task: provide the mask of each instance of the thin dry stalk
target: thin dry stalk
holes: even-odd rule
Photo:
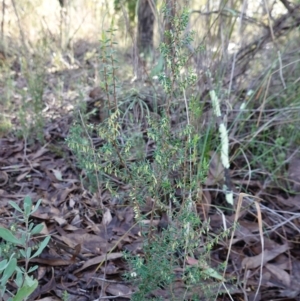
[[[255,301],[259,293],[260,288],[262,283],[263,269],[264,263],[263,265],[264,259],[264,245],[263,228],[263,224],[261,211],[259,202],[254,200],[257,212],[257,217],[259,229],[260,238],[261,242],[262,252],[260,270],[260,274],[259,281],[256,292],[254,298]],[[262,199],[257,199],[260,200]]]
[[[6,3],[5,5],[5,0],[2,0],[2,13],[1,28],[1,40],[4,41],[4,31],[5,15],[5,9]]]

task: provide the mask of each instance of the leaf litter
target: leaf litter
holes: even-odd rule
[[[13,221],[14,210],[7,204],[11,199],[20,204],[27,194],[34,200],[42,199],[41,206],[31,217],[43,225],[42,235],[51,234],[51,240],[48,246],[38,258],[34,258],[30,263],[40,265],[35,275],[39,281],[39,288],[31,295],[31,300],[61,300],[64,292],[68,292],[69,300],[128,300],[137,289],[136,284],[124,279],[124,272],[130,272],[130,268],[124,258],[124,250],[133,254],[143,254],[143,239],[140,226],[136,224],[133,208],[125,205],[118,207],[112,196],[105,191],[101,195],[91,194],[83,187],[74,158],[63,142],[69,130],[70,120],[61,118],[55,124],[51,123],[44,131],[47,142],[43,147],[37,142],[29,148],[23,140],[13,137],[4,137],[0,139],[0,200],[1,226],[8,228]],[[222,300],[228,300],[227,293],[237,300],[269,300],[273,298],[295,300],[300,293],[298,284],[300,280],[300,247],[299,216],[296,212],[299,206],[298,195],[283,196],[275,191],[271,194],[259,185],[260,195],[269,205],[260,204],[261,219],[251,198],[243,200],[243,209],[237,219],[238,225],[232,233],[232,240],[222,239],[217,242],[210,254],[211,262],[204,263],[191,256],[185,258],[187,266],[195,266],[205,271],[210,280],[203,280],[202,286],[192,288],[189,292],[180,275],[184,275],[185,267],[177,267],[174,271],[178,277],[172,285],[172,291],[167,288],[156,289],[149,297],[161,297],[165,300],[171,300],[174,294],[181,300],[190,300],[195,293],[201,300],[205,300],[202,289],[213,281],[216,285],[215,293]],[[209,225],[211,236],[234,226],[235,217],[224,215],[214,210],[214,201],[219,195],[210,187],[222,185],[223,171],[216,154],[212,153],[212,159],[209,168],[209,176],[197,195],[197,206],[199,213]],[[142,224],[156,228],[156,236],[169,226],[170,222],[167,215],[162,213],[160,217],[153,220],[144,220]],[[289,172],[289,178],[295,178],[293,189],[298,190],[298,169],[294,168],[299,162],[295,160]],[[144,212],[152,212],[155,201],[146,196]],[[217,266],[228,259],[224,275],[217,272]],[[225,288],[221,284],[224,279],[240,279],[234,283],[226,283]],[[129,187],[115,179],[121,189],[128,191]],[[264,231],[263,244],[260,232],[262,223]],[[99,199],[104,200],[105,207],[100,206]],[[63,155],[54,150],[63,148]]]

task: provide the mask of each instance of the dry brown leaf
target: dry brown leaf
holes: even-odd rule
[[[275,277],[282,283],[287,287],[290,287],[291,281],[290,275],[285,271],[279,267],[273,264],[266,264],[265,266],[273,275]]]
[[[207,218],[208,216],[209,211],[210,209],[212,200],[211,196],[211,192],[207,190],[203,190],[203,202],[204,208],[206,215]]]
[[[198,210],[201,210],[203,213],[204,219],[206,220],[208,219],[208,215],[211,205],[211,195],[210,191],[203,189],[203,187],[200,183],[198,189],[197,187],[196,201],[197,207],[202,208]]]
[[[75,226],[68,224],[64,227],[64,230],[69,231],[77,231],[79,228]]]
[[[47,225],[46,226],[45,222],[41,222],[43,223],[39,223],[43,225],[43,227],[40,233],[38,234],[41,235],[46,235],[44,236],[49,235],[49,231]]]
[[[93,265],[96,265],[101,263],[105,261],[106,260],[112,260],[123,257],[123,253],[119,252],[114,253],[104,254],[103,255],[92,258],[84,263],[82,267],[75,271],[74,270],[74,274],[78,273],[83,270]]]
[[[74,217],[70,222],[70,224],[74,226],[75,225],[80,225],[81,223],[82,218],[81,217],[78,211],[79,210],[72,210],[75,215]]]
[[[214,152],[210,152],[211,158],[208,175],[206,181],[205,180],[205,185],[210,186],[215,185],[223,181],[224,175],[224,168],[222,164],[221,159],[218,153]]]
[[[59,226],[63,226],[68,224],[66,220],[65,219],[58,216],[53,216],[53,220],[55,220],[58,224]]]
[[[273,259],[279,255],[279,254],[283,253],[289,249],[289,248],[288,244],[285,244],[271,250],[266,250],[258,255],[251,257],[245,257],[242,262],[242,266],[243,268],[252,269],[256,268],[262,265],[264,266],[267,262]]]
[[[38,188],[45,191],[49,190],[49,187],[50,189],[52,183],[50,179],[48,178],[42,178],[39,183]]]
[[[48,220],[52,219],[53,216],[59,216],[61,215],[61,211],[59,209],[52,206],[51,207],[47,206],[41,206],[30,216],[43,220]]]
[[[106,266],[104,265],[101,270],[103,271],[105,275],[111,275],[118,274],[119,272],[119,267],[116,266],[113,262],[109,262]]]
[[[49,151],[47,148],[43,147],[41,148],[35,153],[30,155],[28,159],[33,161],[42,156]]]
[[[56,189],[57,187],[57,193],[53,195],[53,204],[57,207],[58,207],[64,202],[65,202],[70,193],[76,189],[78,189],[79,188],[75,185],[70,183],[64,184],[66,183],[53,183],[53,185]]]
[[[298,210],[300,209],[300,195],[298,194],[294,196],[290,196],[286,199],[279,195],[276,196],[276,199],[280,202],[281,202],[283,206],[288,207],[293,209],[288,209],[293,211]]]
[[[43,278],[45,275],[47,271],[48,267],[44,266],[39,266],[37,270],[37,280],[39,280],[43,279]]]
[[[55,258],[33,258],[29,261],[32,263],[36,263],[43,264],[51,266],[67,266],[73,264],[73,261],[71,260],[67,260]]]
[[[233,240],[233,244],[234,244],[240,241],[244,241],[249,244],[259,241],[259,239],[258,235],[254,235],[252,232],[258,230],[258,223],[248,222],[246,224],[242,223],[245,221],[240,221],[240,225],[237,228],[235,232],[235,237]]]
[[[56,288],[56,283],[54,274],[54,270],[52,267],[52,274],[50,279],[43,285],[39,285],[35,291],[30,295],[30,300],[35,300],[36,298],[37,297],[43,294],[48,293]]]
[[[61,240],[67,244],[71,247],[81,243],[82,247],[82,251],[85,252],[91,252],[95,254],[98,254],[104,252],[109,248],[110,248],[111,244],[108,243],[106,239],[98,235],[91,234],[87,233],[84,233],[84,231],[75,231],[77,232],[67,234],[62,237],[55,237]]]
[[[129,287],[123,284],[116,284],[112,283],[114,284],[108,284],[110,285],[106,288],[106,292],[113,295],[114,296],[119,296],[121,297],[130,299],[133,292],[132,291]]]

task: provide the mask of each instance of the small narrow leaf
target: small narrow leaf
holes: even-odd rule
[[[49,242],[50,238],[50,236],[47,236],[40,244],[39,248],[38,249],[33,255],[31,258],[31,259],[36,257],[40,255]]]
[[[32,248],[30,247],[28,247],[26,251],[26,258],[30,258],[31,256],[31,252]]]
[[[7,281],[11,276],[14,272],[17,264],[17,262],[16,258],[11,258],[6,268],[3,273],[1,280],[1,285],[5,285]]]
[[[0,272],[4,270],[6,267],[8,263],[6,259],[4,261],[3,259],[0,263]]]
[[[19,206],[14,202],[13,201],[9,201],[9,204],[15,209],[21,213],[23,213],[23,212]]]
[[[38,269],[38,265],[36,265],[32,267],[28,270],[28,274],[29,274]]]
[[[15,282],[18,288],[20,288],[23,282],[23,275],[20,269],[16,268],[16,273]]]
[[[33,230],[34,224],[32,223],[30,223],[28,227],[28,231],[26,232],[30,232],[31,235],[32,228]]]
[[[21,249],[18,251],[20,251],[20,255],[21,254],[23,258],[26,258],[26,254],[25,250]]]
[[[34,207],[31,212],[31,214],[32,214],[37,211],[37,210],[39,207],[42,200],[40,199],[39,199]]]
[[[43,228],[43,224],[39,224],[35,226],[31,231],[31,235],[39,234],[41,232]]]
[[[15,237],[10,230],[0,227],[0,237],[4,239],[5,241],[10,242],[17,245],[20,245],[20,240]]]
[[[209,268],[203,271],[207,276],[208,276],[212,278],[218,279],[219,280],[224,281],[224,280],[223,276],[214,269],[213,268]]]
[[[22,233],[19,242],[20,240],[20,244],[23,246],[25,246],[26,242],[26,233]]]
[[[24,211],[25,215],[28,217],[30,215],[32,207],[32,201],[30,196],[26,196],[24,199],[24,205],[23,203]]]

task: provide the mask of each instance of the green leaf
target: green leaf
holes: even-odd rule
[[[0,294],[1,300],[2,300],[6,290],[6,286],[1,286],[0,284]],[[6,300],[9,301],[9,300],[10,299]]]
[[[35,226],[31,231],[31,235],[39,234],[41,232],[43,228],[43,224],[39,224]]]
[[[26,233],[22,233],[19,242],[20,240],[20,243],[23,247],[26,243]]]
[[[217,272],[217,271],[212,268],[209,268],[203,271],[207,276],[208,276],[212,278],[218,279],[219,280],[224,281],[224,279],[222,275]]]
[[[0,263],[0,271],[4,270],[6,267],[8,263],[6,259],[4,261],[3,259]]]
[[[25,216],[29,217],[28,216],[30,215],[32,207],[32,201],[30,196],[26,196],[24,199],[24,204],[23,204]]]
[[[23,212],[19,206],[14,202],[13,201],[9,201],[9,203],[12,207],[18,211],[23,214]]]
[[[28,231],[26,232],[30,232],[30,236],[31,234],[31,232],[34,226],[33,222],[32,224],[31,222],[28,227]]]
[[[29,274],[36,270],[37,268],[38,270],[38,265],[34,265],[36,266],[32,266],[28,271],[28,275]]]
[[[28,247],[26,251],[26,258],[29,258],[27,259],[31,258],[31,252],[32,248],[30,247]]]
[[[40,199],[39,199],[36,204],[34,208],[32,209],[31,214],[33,214],[36,210],[37,212],[37,210],[39,207],[42,200]]]
[[[30,282],[27,278],[30,278],[27,276],[25,282],[25,285],[21,288],[20,288],[15,296],[12,300],[15,301],[22,301],[27,299],[34,291],[37,287],[38,286],[38,282],[39,281],[30,279]]]
[[[6,268],[3,273],[1,280],[1,285],[5,286],[5,285],[7,281],[11,276],[14,272],[17,265],[17,261],[16,258],[11,258]],[[11,255],[14,256],[14,255],[15,254]]]
[[[17,268],[16,269],[16,275],[15,280],[14,280],[18,288],[20,288],[23,282],[23,274],[21,270]]]
[[[32,277],[27,275],[25,276],[25,280],[24,284],[31,287],[32,286],[34,286],[36,282],[38,285],[38,281]]]
[[[25,250],[21,249],[19,251],[22,257],[25,258],[26,258],[26,254]]]
[[[4,239],[5,241],[10,242],[17,245],[20,245],[20,240],[15,237],[10,230],[0,227],[0,237]]]
[[[46,247],[49,242],[50,238],[50,236],[47,236],[40,244],[39,248],[38,249],[33,255],[30,259],[31,259],[40,255],[45,247]]]

